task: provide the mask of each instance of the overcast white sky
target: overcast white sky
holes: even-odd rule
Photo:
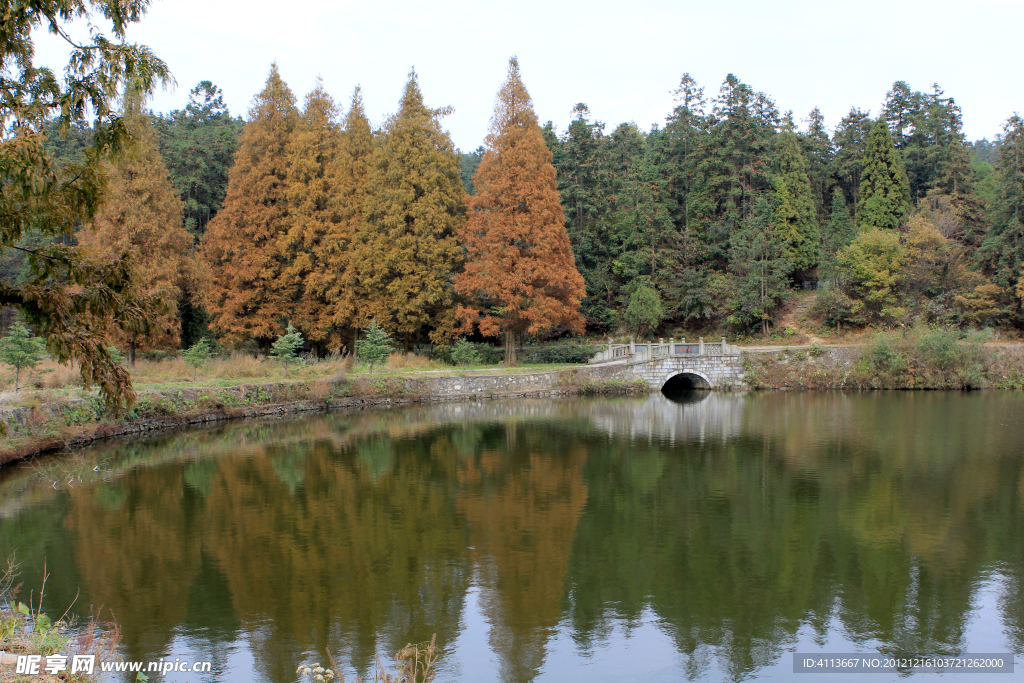
[[[334,97],[346,105],[356,84],[361,84],[370,121],[378,126],[395,107],[410,68],[415,65],[428,106],[453,105],[456,113],[444,120],[458,148],[473,150],[486,134],[494,96],[504,78],[508,57],[517,54],[540,121],[553,120],[558,131],[566,129],[574,103],[587,102],[594,118],[609,125],[632,120],[645,129],[665,121],[682,73],[689,71],[711,97],[729,72],[774,98],[781,111],[793,109],[798,122],[817,104],[832,128],[853,105],[876,112],[894,80],[906,80],[915,90],[926,90],[936,81],[961,105],[967,138],[993,137],[1013,111],[1024,111],[1024,81],[1020,34],[1024,21],[1024,0],[864,0],[857,2],[786,0],[575,2],[524,0],[506,3],[391,0],[377,1],[155,0],[146,18],[130,30],[129,40],[149,45],[169,65],[178,83],[172,92],[159,92],[150,105],[159,112],[184,107],[191,88],[202,79],[220,86],[233,114],[246,116],[252,97],[262,88],[272,60],[301,102],[319,74]],[[38,38],[37,61],[57,66],[65,53],[53,39]]]

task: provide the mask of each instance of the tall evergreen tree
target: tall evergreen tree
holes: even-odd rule
[[[288,317],[311,343],[327,342],[333,327],[333,314],[328,305],[324,290],[315,277],[325,270],[319,261],[322,244],[340,219],[334,201],[337,192],[336,161],[341,143],[340,128],[336,121],[338,108],[319,80],[315,89],[306,96],[302,114],[288,142],[285,161],[287,170],[286,193],[289,204],[286,232],[278,242],[285,263],[278,284],[281,294],[288,297]]]
[[[630,285],[640,277],[645,276],[653,283],[663,282],[669,274],[672,254],[669,250],[674,232],[667,206],[666,190],[650,151],[638,151],[624,172],[620,174],[612,211],[606,220],[615,232],[615,251],[612,270],[619,280],[619,287]]]
[[[848,205],[842,192],[839,188],[834,188],[833,193],[830,217],[822,233],[819,264],[819,281],[830,281],[834,285],[838,284],[839,272],[837,259],[839,252],[851,242],[856,237],[856,230],[848,209]]]
[[[1011,291],[1023,275],[1022,262],[1024,258],[1024,118],[1015,114],[1003,126],[1003,134],[1000,142],[995,177],[997,192],[996,199],[991,209],[992,228],[986,236],[978,253],[978,257],[987,274],[991,276],[992,280],[1006,291]]]
[[[221,89],[209,81],[201,81],[190,93],[189,103],[184,110],[175,110],[164,116],[157,116],[154,121],[159,136],[160,150],[175,189],[182,201],[186,229],[198,236],[204,233],[206,225],[220,209],[225,199],[229,174],[244,124],[241,118],[232,117],[223,100]]]
[[[730,73],[723,83],[713,109],[715,118],[702,167],[717,206],[714,217],[716,232],[708,235],[708,242],[717,248],[710,254],[724,264],[727,255],[730,233],[752,214],[756,198],[770,188],[771,145],[779,115],[770,100]]]
[[[828,209],[830,190],[833,181],[830,174],[834,152],[833,145],[824,122],[824,118],[819,108],[815,107],[806,119],[808,130],[798,135],[803,150],[808,163],[808,176],[811,186],[816,214],[820,224],[825,218]]]
[[[889,128],[884,118],[879,118],[872,128],[867,143],[860,185],[860,198],[857,213],[857,225],[861,230],[870,228],[897,229],[909,211],[909,184],[903,162],[893,143]]]
[[[882,118],[886,120],[889,126],[894,146],[899,150],[903,150],[907,145],[915,130],[922,105],[921,93],[912,91],[909,85],[903,81],[896,81],[887,95],[883,110]]]
[[[786,242],[786,257],[796,271],[811,269],[817,264],[819,233],[813,196],[807,172],[807,165],[796,134],[792,132],[783,132],[776,137],[772,184],[772,211],[775,232]]]
[[[456,290],[474,302],[459,309],[463,329],[470,330],[475,326],[486,336],[504,335],[506,364],[515,364],[519,337],[523,334],[543,334],[559,326],[581,334],[585,323],[578,310],[585,293],[585,284],[575,265],[558,192],[552,157],[541,134],[528,92],[523,85],[516,57],[511,58],[507,78],[499,92],[486,143],[487,150],[473,181],[478,193],[472,199],[470,217],[460,235],[468,255],[465,272],[456,277]]]
[[[457,153],[447,133],[440,126],[439,118],[451,112],[450,108],[431,110],[425,106],[415,72],[411,72],[397,113],[387,121],[381,143],[375,148],[366,180],[363,207],[364,219],[351,254],[358,284],[367,293],[361,319],[376,319],[379,325],[401,337],[407,346],[425,332],[438,344],[451,338],[455,312],[451,278],[461,265],[462,253],[456,237],[466,219],[465,194],[459,169]]]
[[[572,120],[554,149],[553,163],[556,169],[559,189],[565,213],[566,225],[578,268],[586,284],[587,294],[581,307],[588,325],[597,329],[609,329],[614,322],[617,290],[617,283],[611,271],[611,264],[614,258],[612,239],[604,219],[609,209],[610,186],[614,172],[610,166],[614,163],[607,153],[609,145],[602,122],[589,120],[590,112],[586,104],[578,103],[572,109]],[[620,134],[616,145],[620,162],[628,144]]]
[[[835,151],[830,172],[843,191],[847,200],[854,210],[854,221],[857,222],[857,208],[860,203],[860,188],[868,137],[872,127],[872,122],[868,113],[853,107],[848,114],[842,119],[836,128],[833,140]]]
[[[211,269],[210,283],[205,295],[206,306],[211,316],[211,328],[232,341],[254,337],[268,343],[284,330],[293,294],[281,290],[280,279],[286,264],[286,256],[279,243],[288,230],[289,214],[287,148],[299,118],[294,95],[282,79],[275,62],[271,67],[265,87],[254,99],[230,175],[224,207],[209,224],[202,243],[204,256]]]
[[[787,241],[776,229],[777,223],[772,214],[772,207],[765,198],[759,197],[749,218],[744,221],[733,237],[730,250],[731,268],[739,278],[738,285],[728,306],[732,311],[728,319],[731,324],[744,329],[759,327],[764,335],[768,335],[772,314],[783,300],[788,289],[787,273],[793,268],[786,257]]]
[[[677,105],[668,119],[665,129],[666,144],[665,161],[668,166],[669,190],[675,205],[675,221],[685,236],[699,239],[700,219],[710,213],[704,186],[704,178],[700,165],[709,130],[709,118],[705,110],[707,103],[703,90],[687,72],[683,74],[679,87],[674,93]],[[686,239],[688,245],[692,240]]]
[[[174,191],[158,149],[156,133],[150,120],[141,110],[141,103],[137,97],[129,95],[126,99],[123,118],[132,134],[132,144],[109,168],[107,194],[91,226],[75,234],[82,248],[93,257],[107,259],[126,253],[131,255],[133,266],[132,284],[140,294],[157,297],[163,302],[163,311],[148,327],[123,330],[115,333],[114,340],[126,344],[128,365],[134,365],[136,348],[145,341],[162,348],[176,348],[179,339],[178,303],[184,291],[194,287],[198,272],[192,248],[194,239],[183,227],[182,204]]]
[[[363,104],[361,89],[356,87],[344,122],[338,152],[334,161],[333,175],[336,180],[330,206],[337,219],[331,222],[327,232],[315,251],[318,268],[307,281],[306,286],[315,295],[325,297],[330,306],[333,330],[330,343],[337,344],[348,338],[345,329],[357,335],[358,325],[363,323],[365,318],[361,313],[367,299],[366,291],[360,286],[352,257],[355,240],[363,221],[363,202],[367,175],[374,148],[374,137]]]

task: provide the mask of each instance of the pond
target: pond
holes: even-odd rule
[[[435,405],[242,423],[116,442],[0,470],[0,553],[17,552],[26,594],[49,572],[44,606],[57,618],[69,606],[81,616],[100,606],[116,615],[125,660],[185,659],[213,662],[209,674],[168,674],[167,681],[295,682],[297,666],[335,655],[349,676],[370,670],[376,651],[386,655],[435,635],[442,649],[438,681],[650,681],[821,680],[793,670],[793,653],[1017,654],[1017,674],[985,674],[985,681],[1021,680],[1024,623],[1024,394],[1012,393],[685,393],[637,398],[494,401]],[[843,682],[904,680],[905,673],[840,675]]]

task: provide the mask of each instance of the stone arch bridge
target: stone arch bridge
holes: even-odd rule
[[[668,388],[689,389],[707,389],[726,388],[742,384],[744,374],[739,347],[727,344],[724,338],[719,342],[705,343],[702,338],[698,342],[670,339],[667,343],[663,339],[656,343],[610,344],[591,360],[592,364],[623,365],[621,375],[628,378],[645,380],[654,391]]]

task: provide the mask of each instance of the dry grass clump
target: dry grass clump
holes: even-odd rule
[[[435,665],[441,653],[436,643],[436,633],[430,641],[418,644],[408,644],[395,655],[396,673],[392,674],[385,666],[378,652],[375,659],[372,677],[368,680],[356,675],[356,683],[422,683],[429,683],[435,679],[437,672]],[[344,683],[345,679],[344,672],[332,654],[327,650],[330,667],[324,667],[317,663],[299,666],[296,672],[302,679],[307,679],[312,683]]]
[[[442,369],[448,367],[439,361],[410,352],[406,353],[394,352],[389,355],[387,366],[388,370],[429,370]]]
[[[54,675],[43,672],[31,680],[43,683],[70,682],[83,683],[100,677],[99,661],[109,661],[117,658],[117,648],[122,636],[116,622],[103,623],[96,612],[83,627],[74,617],[68,618],[72,605],[55,622],[41,610],[48,576],[44,567],[43,583],[37,594],[33,591],[27,603],[16,600],[21,584],[15,582],[18,572],[18,565],[12,555],[0,573],[0,650],[14,655],[66,655],[69,669]],[[70,665],[75,655],[94,655],[96,661],[92,676],[81,672],[70,674]],[[15,672],[17,659],[7,656],[0,663],[0,681],[26,680]]]

